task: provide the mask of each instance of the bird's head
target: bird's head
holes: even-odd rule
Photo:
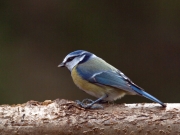
[[[72,52],[67,55],[64,59],[62,63],[57,66],[60,67],[67,67],[71,72],[73,68],[73,67],[77,65],[85,62],[91,58],[93,57],[97,57],[95,55],[89,52],[82,50],[78,50],[73,52]]]

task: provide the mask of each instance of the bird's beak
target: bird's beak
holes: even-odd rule
[[[65,66],[64,63],[62,63],[57,66],[59,67],[64,67]]]

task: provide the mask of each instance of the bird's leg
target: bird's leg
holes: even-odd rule
[[[88,109],[86,108],[91,108],[94,104],[98,103],[108,97],[106,96],[108,95],[103,95],[103,96],[96,100],[95,101],[91,100],[88,99],[88,101],[92,102],[91,103],[86,105],[84,103],[84,99],[81,103],[79,100],[76,101],[78,105],[80,105],[82,107]],[[85,101],[87,100],[86,98]]]

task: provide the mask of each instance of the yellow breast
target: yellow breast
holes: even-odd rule
[[[124,96],[125,94],[125,92],[119,89],[112,87],[108,86],[98,85],[91,83],[81,78],[77,72],[76,67],[76,65],[71,72],[71,75],[74,82],[78,87],[87,93],[95,97],[99,98],[105,95],[106,93],[108,96],[109,97],[105,100],[111,101],[115,100]]]
[[[90,83],[87,81],[81,78],[78,74],[76,70],[76,68],[75,66],[71,72],[71,75],[74,82],[78,87],[86,92],[91,95],[96,97],[100,97],[104,95],[104,88],[94,84]]]

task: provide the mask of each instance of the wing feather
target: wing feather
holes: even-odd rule
[[[96,83],[101,85],[105,85],[121,89],[129,92],[133,92],[134,94],[134,91],[132,90],[130,82],[131,82],[130,79],[129,79],[123,74],[124,75],[117,73],[119,72],[113,71],[103,71],[105,72],[100,72],[96,73],[92,76],[91,77],[89,80],[91,83]]]

